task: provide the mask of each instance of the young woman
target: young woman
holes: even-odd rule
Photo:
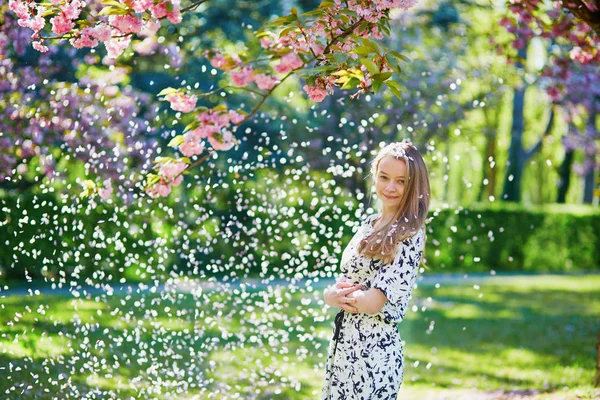
[[[341,275],[335,284],[325,289],[324,298],[327,304],[341,309],[335,318],[334,336],[329,348],[322,399],[396,399],[404,375],[402,342],[396,324],[403,319],[420,264],[425,244],[425,220],[429,209],[430,191],[428,171],[421,155],[409,141],[392,143],[381,149],[371,164],[371,172],[376,193],[382,204],[381,213],[365,217],[358,230],[343,252],[341,262]]]

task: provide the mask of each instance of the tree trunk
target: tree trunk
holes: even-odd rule
[[[594,141],[597,133],[596,128],[596,111],[594,107],[591,107],[586,131],[586,139],[592,144],[593,150],[588,150],[586,145],[584,149],[585,159],[584,164],[588,170],[585,175],[584,180],[584,191],[583,202],[586,204],[591,204],[593,200],[593,195],[595,187],[595,161],[596,155]]]
[[[504,184],[503,195],[503,200],[517,202],[521,199],[520,185],[523,168],[523,155],[522,142],[524,127],[524,117],[523,113],[525,96],[526,85],[523,81],[520,86],[515,89],[513,103],[513,117],[511,129],[511,142],[508,155],[507,167]]]
[[[565,152],[565,156],[559,170],[558,190],[557,197],[557,203],[566,203],[566,197],[570,184],[571,168],[573,163],[574,155],[574,150],[570,149]]]
[[[596,353],[597,353],[596,367],[596,371],[593,383],[595,387],[600,387],[600,326],[597,335]]]
[[[445,180],[444,189],[443,200],[446,204],[449,200],[449,192],[450,170],[450,135],[447,142],[446,143],[445,153],[445,157],[447,161],[445,165],[444,164],[445,172],[444,176]]]
[[[484,113],[486,124],[486,146],[484,158],[482,164],[483,175],[480,186],[478,197],[479,202],[483,201],[484,195],[487,195],[485,199],[489,199],[491,196],[495,196],[497,169],[493,167],[491,163],[495,163],[496,157],[497,119],[494,123],[490,123],[487,110]],[[482,182],[487,178],[488,180],[487,186]]]

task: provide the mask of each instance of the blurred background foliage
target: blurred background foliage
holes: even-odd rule
[[[31,158],[28,171],[14,181],[0,185],[0,280],[60,279],[61,274],[84,280],[146,280],[181,275],[233,278],[331,277],[356,223],[364,213],[378,212],[372,195],[368,163],[381,143],[410,138],[424,154],[432,184],[432,203],[426,253],[428,271],[595,271],[600,267],[600,215],[597,188],[593,198],[584,196],[585,182],[581,166],[586,158],[584,149],[566,150],[562,139],[572,130],[597,129],[597,120],[585,112],[567,117],[570,109],[552,106],[539,73],[548,61],[548,44],[540,40],[530,42],[524,69],[507,60],[508,33],[496,22],[503,16],[504,8],[486,3],[449,1],[441,3],[428,1],[413,11],[396,16],[387,45],[412,59],[403,66],[406,94],[402,101],[387,93],[351,99],[342,91],[315,105],[302,96],[301,81],[290,79],[269,98],[259,113],[238,130],[239,148],[219,155],[187,175],[184,184],[166,199],[141,199],[120,194],[107,203],[77,197],[83,180],[95,175],[73,150],[57,142],[52,151],[61,154],[53,179],[35,179],[36,157]],[[121,70],[125,75],[111,82],[120,92],[139,93],[141,111],[151,111],[157,134],[149,131],[139,140],[158,142],[164,150],[170,138],[179,133],[174,122],[180,117],[163,104],[147,101],[167,86],[187,86],[205,93],[228,81],[203,58],[203,49],[219,46],[233,52],[256,53],[259,45],[251,33],[271,18],[286,13],[293,5],[305,11],[316,6],[318,1],[221,1],[205,4],[176,26],[162,26],[160,33],[166,39],[151,56],[126,55],[114,66],[100,64],[103,53],[59,48],[51,62],[65,66],[49,77],[52,83],[100,80]],[[512,137],[511,125],[516,117],[514,97],[524,78],[527,83],[522,107],[524,165],[517,190],[506,185],[515,178],[507,168]],[[253,102],[253,93],[229,89],[201,98],[200,103],[212,106],[224,96],[231,105],[246,107]],[[118,179],[135,181],[140,163],[127,164]],[[29,49],[21,56],[13,55],[18,65],[36,65],[36,55]],[[598,182],[597,162],[591,172]]]

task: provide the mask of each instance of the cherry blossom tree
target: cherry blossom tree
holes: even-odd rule
[[[204,53],[213,67],[228,74],[234,88],[250,91],[257,95],[257,103],[250,110],[230,109],[225,102],[211,108],[195,107],[200,93],[193,93],[191,87],[167,89],[160,93],[174,111],[183,113],[181,120],[185,127],[184,133],[173,138],[169,145],[181,153],[179,157],[162,156],[155,160],[157,173],[147,175],[147,193],[152,197],[169,195],[171,186],[181,183],[180,176],[194,166],[205,161],[216,151],[227,151],[237,144],[236,129],[259,110],[267,97],[293,74],[307,80],[303,88],[313,101],[319,102],[332,93],[335,87],[342,89],[356,89],[355,96],[365,93],[375,93],[386,88],[400,98],[402,87],[390,77],[400,72],[399,63],[407,58],[395,51],[390,52],[375,41],[389,34],[389,15],[393,8],[407,9],[415,5],[415,0],[341,1],[323,1],[315,10],[303,13],[292,9],[290,14],[278,18],[256,33],[256,40],[260,40],[261,50],[259,54],[230,54],[220,49],[207,49]],[[208,1],[201,0],[184,7],[176,0],[166,0],[159,3],[143,0],[93,2],[88,5],[76,0],[43,4],[18,0],[9,0],[10,7],[18,17],[19,25],[32,29],[32,46],[41,52],[48,51],[47,42],[55,40],[67,40],[76,48],[95,48],[103,43],[108,59],[117,59],[129,46],[134,36],[153,38],[165,19],[174,24],[181,23],[183,14],[197,9]]]
[[[152,98],[129,87],[119,88],[118,84],[126,77],[126,71],[121,68],[105,69],[101,81],[86,71],[86,66],[76,58],[72,64],[67,53],[62,59],[58,48],[53,47],[43,54],[27,50],[29,39],[28,29],[19,26],[13,12],[8,12],[6,3],[0,1],[0,107],[3,111],[0,118],[0,188],[23,191],[61,174],[66,167],[74,169],[81,167],[85,175],[92,175],[99,184],[91,180],[80,182],[86,194],[96,194],[104,198],[111,196],[115,187],[121,188],[121,195],[132,187],[129,174],[152,167],[149,159],[157,142],[151,138],[155,130],[151,122],[155,115],[149,105]],[[69,68],[78,68],[82,73],[78,82],[61,80],[60,76]],[[66,49],[72,53],[76,49]]]

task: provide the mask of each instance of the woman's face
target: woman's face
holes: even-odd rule
[[[407,177],[406,164],[403,159],[397,159],[390,155],[386,155],[380,160],[375,181],[375,186],[377,195],[381,200],[384,206],[388,207],[392,207],[398,204],[404,193],[404,190]]]

